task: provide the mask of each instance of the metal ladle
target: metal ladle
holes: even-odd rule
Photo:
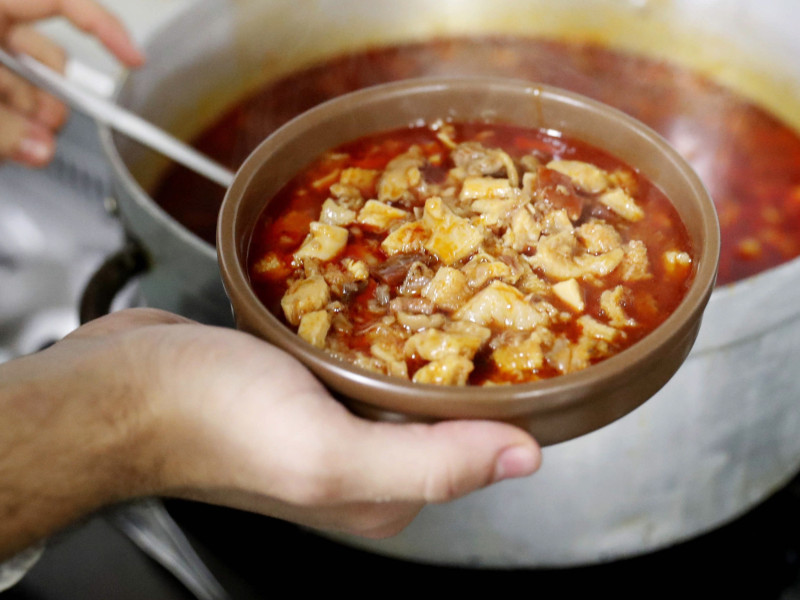
[[[117,131],[159,152],[203,176],[226,188],[232,183],[234,176],[233,172],[151,123],[108,100],[79,87],[57,72],[31,57],[23,54],[14,55],[0,47],[0,62],[19,76],[59,98],[73,108],[91,117]]]

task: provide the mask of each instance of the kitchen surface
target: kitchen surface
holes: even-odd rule
[[[719,488],[708,502],[675,501],[675,522],[707,521],[664,545],[657,527],[640,526],[637,511],[620,511],[620,548],[643,527],[648,551],[612,553],[616,539],[608,535],[608,557],[588,564],[523,566],[524,560],[498,566],[500,538],[487,540],[487,567],[479,551],[458,553],[459,533],[475,538],[469,527],[492,519],[479,503],[501,497],[511,512],[545,510],[557,515],[563,508],[557,499],[534,494],[513,482],[461,504],[463,514],[474,517],[468,526],[441,506],[425,513],[406,537],[382,551],[348,540],[335,540],[268,518],[174,500],[155,501],[114,508],[78,524],[52,539],[39,562],[19,584],[1,595],[8,599],[44,600],[67,598],[176,599],[261,598],[274,593],[275,585],[289,584],[302,591],[369,590],[357,577],[364,572],[397,588],[407,581],[418,590],[420,580],[458,592],[485,583],[527,585],[533,594],[568,596],[603,591],[625,598],[642,597],[642,585],[686,597],[740,597],[786,600],[800,599],[800,479],[792,468],[792,445],[777,443],[780,461],[770,461],[771,453],[758,429],[744,437],[757,465],[773,476],[766,492],[753,490],[750,471],[731,476],[732,485]],[[127,235],[117,217],[113,174],[99,142],[95,123],[80,114],[71,116],[52,166],[34,172],[9,164],[0,164],[0,361],[35,351],[58,339],[79,325],[78,307],[89,280],[104,261],[124,244]],[[145,44],[191,4],[191,0],[103,0],[128,25],[135,39]],[[108,89],[118,69],[94,44],[57,21],[41,27],[93,71],[72,70],[72,76],[97,89]],[[620,462],[593,476],[597,485],[621,486],[629,479],[623,459],[645,470],[660,468],[662,459],[643,461],[636,444],[647,437],[648,419],[636,413],[629,418],[637,425],[636,433],[618,447]],[[588,447],[590,456],[555,447],[552,457],[574,467],[577,479],[603,462]],[[425,539],[428,530],[433,554],[437,544],[453,551],[436,565],[409,555],[415,539]],[[714,447],[709,469],[697,478],[699,488],[737,462]],[[114,308],[147,303],[135,280],[116,297]],[[575,521],[567,529],[581,547],[581,527],[586,527],[584,548],[596,543],[596,523]],[[705,339],[703,351],[734,346],[731,339]],[[782,440],[797,437],[794,419],[786,420]],[[675,454],[690,464],[692,454],[675,439]],[[644,496],[671,489],[669,478],[658,490],[641,484]],[[785,392],[778,382],[764,390],[765,398]],[[541,480],[551,486],[557,475],[543,470]],[[437,536],[441,522],[448,523],[448,537]],[[737,509],[734,499],[740,496],[748,499]],[[720,520],[708,517],[717,511],[727,516]],[[687,419],[682,429],[697,433]],[[502,522],[499,526],[513,531],[515,524]],[[558,535],[556,526],[541,537]],[[788,340],[789,356],[797,344]],[[674,487],[687,483],[675,477]],[[667,414],[656,406],[658,418]],[[732,425],[730,437],[739,435]]]

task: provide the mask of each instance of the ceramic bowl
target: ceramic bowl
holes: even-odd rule
[[[297,117],[266,139],[242,165],[226,195],[219,217],[217,247],[223,281],[232,305],[237,327],[264,339],[297,357],[355,414],[378,420],[427,422],[445,419],[490,419],[513,423],[531,432],[542,445],[557,443],[591,432],[629,413],[655,394],[681,366],[693,344],[714,284],[719,254],[719,228],[713,203],[699,178],[680,155],[656,133],[627,115],[591,99],[552,87],[523,81],[476,78],[411,80],[373,87],[331,100]],[[559,131],[608,151],[649,178],[670,198],[688,229],[696,255],[696,275],[683,301],[661,326],[628,349],[581,371],[531,383],[487,387],[425,385],[373,373],[340,360],[305,342],[263,306],[250,287],[245,262],[255,220],[276,193],[293,176],[324,151],[367,134],[440,119],[457,121],[486,120]]]

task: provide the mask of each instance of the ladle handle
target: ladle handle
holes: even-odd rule
[[[53,94],[72,107],[123,134],[161,153],[201,175],[227,188],[233,181],[234,173],[171,135],[140,117],[101,97],[93,94],[72,84],[68,79],[29,56],[24,54],[14,55],[0,47],[0,62],[21,77]]]

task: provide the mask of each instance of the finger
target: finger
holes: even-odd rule
[[[391,502],[364,502],[326,507],[307,507],[281,502],[273,498],[240,490],[195,489],[172,492],[176,497],[234,508],[283,520],[320,530],[336,531],[368,538],[379,539],[395,535],[411,523],[423,507],[425,503]]]
[[[121,22],[107,10],[91,0],[41,0],[34,2],[27,0],[3,0],[2,5],[3,13],[0,17],[0,32],[8,32],[15,23],[28,22],[56,16],[63,16],[81,30],[96,37],[120,60],[128,66],[137,66],[143,63],[143,57],[131,40]]]
[[[66,55],[62,48],[45,36],[31,27],[18,26],[9,33],[7,40],[9,48],[18,53],[28,54],[40,62],[59,72],[63,72],[66,61]]]
[[[280,455],[280,468],[271,471],[272,477],[254,478],[248,475],[242,486],[184,486],[176,495],[264,514],[316,528],[339,531],[370,538],[381,538],[396,534],[409,524],[426,503],[451,500],[498,480],[533,473],[541,462],[539,448],[528,435],[516,428],[498,423],[478,422],[449,422],[431,426],[364,423],[375,437],[375,446],[365,443],[361,434],[348,433],[336,426],[336,416],[328,413],[325,420],[337,436],[335,444],[321,443],[325,459],[309,460],[307,452],[301,464],[292,464],[295,453]],[[267,491],[246,491],[248,482]],[[278,494],[270,485],[283,479]],[[291,476],[285,479],[279,472],[287,467]],[[323,433],[315,431],[315,436],[324,437]],[[309,463],[317,466],[309,471]],[[300,400],[293,394],[292,402]]]
[[[40,167],[49,163],[55,153],[55,142],[52,133],[49,129],[4,105],[0,105],[0,121],[3,125],[0,129],[0,158],[10,159],[23,164],[34,167]]]
[[[320,530],[333,531],[374,539],[383,539],[397,534],[409,525],[424,507],[424,503],[391,502],[387,503],[354,503],[339,507],[317,507],[313,509],[285,504],[274,505],[270,503],[256,502],[238,508],[264,514],[294,523]],[[231,498],[224,498],[222,504],[228,503]]]
[[[59,72],[63,72],[66,60],[66,56],[62,48],[34,29],[29,27],[15,27],[11,33],[8,40],[9,45],[14,51],[32,56],[33,58]],[[33,119],[54,130],[60,129],[66,121],[68,114],[66,105],[53,96],[39,89],[35,89],[31,94],[32,106],[25,108],[15,106],[18,110],[23,111]]]
[[[36,106],[36,88],[9,70],[4,67],[0,67],[0,97],[5,105],[10,109],[19,114],[30,117],[35,112]]]
[[[362,421],[363,435],[349,437],[349,443],[339,444],[343,451],[332,458],[337,464],[345,466],[346,472],[339,475],[342,488],[371,499],[392,502],[401,501],[446,502],[503,479],[526,476],[536,471],[541,463],[541,454],[537,443],[521,429],[501,423],[476,421],[450,421],[429,425],[370,424]]]
[[[500,422],[453,421],[433,425],[373,423],[354,416],[333,400],[322,386],[294,359],[254,339],[248,352],[241,354],[237,364],[244,369],[247,366],[241,358],[250,356],[253,363],[247,369],[252,374],[237,386],[237,430],[234,444],[224,437],[215,446],[215,454],[205,460],[219,462],[219,471],[230,478],[224,487],[246,489],[254,480],[260,482],[260,493],[300,507],[339,506],[357,502],[445,502],[505,478],[525,476],[538,469],[541,456],[537,443],[521,429]],[[220,470],[226,464],[241,462],[242,445],[249,446],[246,455],[259,460],[251,460],[234,472]],[[217,437],[221,421],[212,417],[203,427]],[[223,363],[225,358],[206,351],[199,359]],[[231,394],[225,382],[217,394]],[[265,402],[269,408],[270,420],[264,421]],[[187,488],[199,482],[191,478],[185,481]],[[233,344],[220,344],[221,350],[234,347]],[[195,475],[184,468],[182,476]],[[273,423],[283,423],[284,427],[272,427]]]
[[[66,106],[53,96],[38,89],[5,68],[0,67],[0,96],[7,107],[16,113],[40,124],[52,132],[58,130],[66,120],[68,113]]]

